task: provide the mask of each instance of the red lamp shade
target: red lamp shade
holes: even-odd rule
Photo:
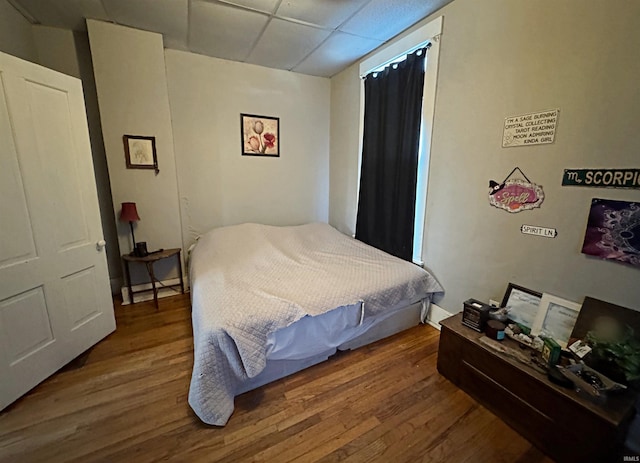
[[[140,217],[138,215],[135,202],[123,202],[121,211],[120,216],[120,221],[129,222],[135,222],[140,220]]]

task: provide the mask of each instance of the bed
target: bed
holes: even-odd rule
[[[248,223],[215,229],[201,236],[191,253],[189,267],[192,297],[192,317],[194,337],[194,364],[189,393],[189,403],[199,418],[207,424],[224,426],[233,412],[235,396],[323,361],[338,350],[353,349],[415,325],[425,317],[433,294],[443,290],[430,273],[417,266],[394,257],[339,232],[327,224],[315,223],[290,227],[277,227]]]

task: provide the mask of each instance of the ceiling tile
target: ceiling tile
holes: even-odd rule
[[[364,38],[340,32],[334,32],[322,45],[311,54],[301,63],[292,70],[292,71],[325,77],[330,77],[344,69],[364,55],[382,45],[383,41]]]
[[[14,2],[18,4],[37,21],[41,24],[49,26],[54,26],[54,22],[59,28],[62,20],[61,13],[54,3],[38,0],[21,0]]]
[[[189,49],[198,53],[230,60],[243,61],[247,58],[253,44],[261,33],[268,20],[269,16],[220,4],[216,4],[199,1],[193,1],[191,5],[190,16]]]
[[[276,13],[279,17],[291,18],[329,28],[335,29],[351,16],[369,0],[353,0],[349,1],[341,0],[326,0],[322,1],[314,0],[283,0]]]
[[[109,20],[100,0],[58,0],[54,1],[40,0],[19,0],[18,3],[41,24],[49,26],[81,31],[86,30],[86,23],[85,18],[101,20]]]
[[[262,12],[268,13],[270,14],[274,12],[278,4],[279,0],[218,0],[221,2],[239,6],[253,9]]]
[[[19,5],[24,13],[43,25],[74,30],[86,30],[85,18],[116,22],[130,27],[162,33],[165,48],[184,50],[241,62],[248,60],[256,64],[314,75],[331,76],[452,0],[9,0],[13,4]],[[327,37],[331,30],[336,28],[345,33],[334,33]]]
[[[256,46],[247,60],[251,63],[274,68],[290,70],[304,58],[329,36],[331,32],[274,18],[270,22]]]
[[[361,36],[385,41],[395,36],[452,0],[373,0],[339,29],[342,31]]]
[[[110,18],[120,24],[163,34],[166,47],[172,44],[172,48],[181,45],[186,48],[188,18],[188,0],[103,0],[104,6]]]

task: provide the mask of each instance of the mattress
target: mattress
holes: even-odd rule
[[[416,266],[396,258],[340,233],[326,224],[315,223],[294,227],[276,227],[254,224],[245,224],[213,230],[200,238],[191,255],[190,274],[192,281],[192,315],[194,334],[194,364],[188,401],[199,417],[206,423],[224,426],[233,411],[233,397],[264,370],[268,357],[274,360],[325,354],[327,343],[320,343],[304,352],[295,352],[297,334],[292,333],[288,341],[286,328],[296,323],[296,333],[319,329],[318,318],[330,312],[325,329],[327,337],[336,336],[329,344],[337,346],[344,341],[332,323],[338,319],[355,332],[389,310],[429,298],[431,294],[443,290],[431,274]],[[284,341],[278,345],[273,342],[276,331]]]

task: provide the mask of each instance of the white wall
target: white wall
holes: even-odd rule
[[[31,24],[12,6],[5,0],[0,0],[0,50],[17,57],[33,62],[37,62],[37,54],[31,28]]]
[[[100,118],[95,80],[93,69],[89,40],[87,33],[74,32],[74,37],[80,73],[82,80],[91,142],[101,218],[104,236],[107,243],[106,251],[112,290],[114,294],[119,293],[122,280],[122,271],[120,257],[121,252],[118,237],[116,220],[113,214],[114,206]]]
[[[634,0],[592,0],[587,9],[581,0],[522,2],[503,0],[455,0],[433,16],[444,15],[427,204],[427,228],[423,260],[447,290],[444,298],[437,303],[451,312],[458,312],[467,298],[501,298],[509,281],[580,302],[587,295],[640,310],[640,269],[581,255],[580,251],[592,197],[640,201],[640,191],[560,187],[564,168],[597,167],[639,167],[640,139],[636,134],[640,113],[640,88],[636,82],[640,71],[640,30],[637,26],[640,3]],[[354,194],[350,187],[357,179],[357,144],[359,92],[355,90],[357,74],[352,67],[332,79],[332,92],[342,96],[332,99],[332,125],[340,123],[343,135],[331,141],[331,223],[341,229],[355,224]],[[488,205],[487,196],[489,179],[500,181],[516,166],[520,166],[531,180],[544,186],[546,198],[540,210],[511,214]],[[551,108],[561,108],[555,144],[531,147],[500,148],[504,117]],[[519,233],[522,223],[557,228],[559,235],[554,239],[526,236]]]
[[[77,78],[81,78],[81,74],[73,31],[59,28],[50,27],[39,25],[33,25],[32,31],[39,64]]]
[[[179,206],[171,121],[167,89],[162,35],[92,20],[87,21],[103,133],[114,206],[113,215],[118,218],[121,204],[127,201],[136,202],[138,212],[141,218],[136,227],[136,241],[147,241],[149,249],[182,247]],[[159,171],[157,175],[152,170],[126,169],[123,138],[125,134],[132,135],[155,136]],[[118,222],[120,250],[125,253],[131,250],[129,224]],[[177,275],[177,265],[172,262],[162,261],[156,267],[157,278],[162,279]],[[134,280],[147,280],[145,272],[139,271],[132,276]]]
[[[245,222],[258,222],[275,225],[299,224],[312,221],[328,222],[330,80],[213,58],[181,51],[166,50],[166,63],[180,192],[185,248],[193,242],[196,236],[214,227]],[[267,158],[241,155],[240,113],[280,117],[280,158]]]
[[[336,228],[346,234],[351,235],[355,233],[357,205],[359,157],[352,154],[360,151],[360,134],[358,126],[354,126],[354,121],[358,121],[360,116],[359,97],[361,86],[358,70],[358,62],[331,79],[331,138],[330,161],[330,199],[329,222]]]

